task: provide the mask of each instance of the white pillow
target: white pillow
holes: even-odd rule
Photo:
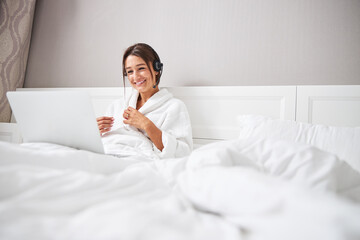
[[[239,138],[247,138],[251,137],[269,139],[290,141],[308,144],[312,145],[320,149],[334,154],[346,162],[360,173],[360,128],[327,126],[318,124],[314,124],[302,123],[289,120],[281,120],[263,116],[247,115],[240,115],[237,120],[240,128],[240,134]]]

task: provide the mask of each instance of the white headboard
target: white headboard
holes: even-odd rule
[[[194,144],[202,144],[216,140],[237,138],[238,134],[238,127],[236,123],[236,117],[241,114],[248,114],[263,115],[281,119],[294,120],[303,122],[324,124],[338,126],[360,126],[360,85],[354,86],[241,86],[219,87],[171,87],[167,88],[176,97],[184,101],[188,109],[192,123]],[[69,90],[74,89],[88,92],[92,99],[95,113],[98,117],[104,114],[108,105],[114,100],[119,98],[123,100],[123,88],[118,87],[114,88],[28,88],[16,89],[19,91]]]
[[[297,86],[297,109],[296,120],[300,122],[305,122],[317,124],[323,124],[335,126],[339,126],[360,127],[360,85],[349,85],[345,86]]]

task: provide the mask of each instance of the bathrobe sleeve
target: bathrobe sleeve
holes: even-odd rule
[[[162,131],[162,140],[164,147],[163,151],[158,150],[154,144],[154,148],[160,158],[170,158],[188,156],[191,152],[193,147],[192,136],[192,131],[191,124],[188,112],[186,107],[184,103],[178,99],[172,98],[170,106],[165,113],[165,118],[160,128]]]

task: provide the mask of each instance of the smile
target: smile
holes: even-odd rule
[[[138,86],[144,83],[146,80],[142,80],[144,81],[136,82],[134,83]]]

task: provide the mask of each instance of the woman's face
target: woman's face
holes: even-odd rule
[[[141,93],[143,93],[156,91],[158,90],[157,86],[154,90],[153,86],[155,85],[156,74],[155,76],[156,71],[150,71],[150,70],[143,59],[137,56],[131,55],[129,55],[125,61],[125,70],[127,74],[128,79],[133,88],[137,90]]]

